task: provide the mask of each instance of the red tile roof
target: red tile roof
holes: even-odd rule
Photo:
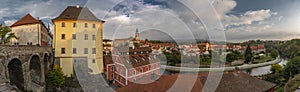
[[[182,75],[181,77],[185,79],[186,80],[181,80],[177,81],[178,75],[179,74],[175,74],[173,75],[162,75],[157,81],[153,80],[154,82],[147,84],[136,84],[139,83],[145,83],[142,81],[147,81],[152,80],[149,78],[151,77],[145,77],[139,80],[135,83],[132,83],[128,85],[117,90],[116,92],[166,92],[175,84],[175,80],[176,82],[177,80],[176,87],[174,87],[173,91],[175,90],[178,92],[187,92],[187,89],[190,88],[186,86],[186,83],[191,83],[195,82],[195,84],[193,88],[192,87],[192,92],[201,92],[202,88],[203,87],[199,78],[196,79],[196,82],[194,81],[192,77],[195,77],[191,75]]]
[[[12,25],[10,26],[13,27],[23,25],[29,24],[42,23],[42,22],[36,19],[29,14],[26,15],[19,20],[15,23]]]
[[[128,85],[117,90],[117,92],[162,92],[171,91],[169,90],[172,86],[176,87],[173,87],[172,91],[176,90],[176,92],[186,92],[185,88],[189,87],[187,83],[195,83],[193,87],[192,88],[191,92],[201,92],[205,83],[207,79],[208,73],[206,72],[202,72],[197,75],[183,74],[166,75],[162,75],[157,81],[147,84],[136,84],[140,81],[150,80],[149,79],[148,77],[147,77],[137,81],[137,83],[132,83]],[[273,83],[258,79],[242,72],[231,72],[229,73],[224,73],[221,79],[215,92],[263,92],[268,91],[277,86]],[[184,80],[180,79],[178,81],[178,75],[180,75],[180,77],[184,78]],[[179,83],[175,85],[174,85],[175,81]],[[193,78],[197,76],[196,80]]]

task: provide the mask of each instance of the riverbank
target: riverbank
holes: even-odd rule
[[[279,63],[283,60],[282,59],[278,57],[279,58],[277,58],[274,60],[269,62],[254,64],[247,64],[240,66],[224,67],[222,69],[222,66],[218,66],[221,68],[198,68],[182,67],[170,66],[162,65],[161,68],[162,68],[169,71],[174,71],[189,72],[200,72],[215,71],[233,71],[237,68],[241,70],[245,70],[254,68],[266,66]]]

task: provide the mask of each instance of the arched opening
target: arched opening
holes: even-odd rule
[[[41,76],[41,69],[40,60],[39,56],[35,55],[33,56],[32,57],[30,61],[30,72],[31,82],[36,84],[40,84]]]
[[[14,59],[10,61],[8,65],[8,70],[9,74],[10,84],[15,85],[20,89],[23,90],[24,88],[24,81],[23,72],[22,65],[21,61],[17,59]]]

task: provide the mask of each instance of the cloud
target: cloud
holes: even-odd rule
[[[35,17],[40,17],[46,24],[51,23],[51,20],[60,14],[67,6],[79,4],[88,7],[97,17],[106,21],[104,25],[104,38],[113,38],[114,31],[123,32],[123,34],[119,34],[119,37],[124,37],[133,36],[136,28],[145,29],[157,28],[159,30],[164,30],[175,35],[184,39],[187,38],[206,39],[210,35],[219,34],[222,32],[208,32],[203,25],[215,27],[214,23],[208,24],[210,23],[203,24],[203,19],[213,21],[217,20],[215,16],[210,15],[212,11],[208,11],[207,7],[211,7],[206,0],[196,1],[201,3],[194,4],[197,9],[200,18],[198,18],[194,11],[189,9],[190,6],[184,6],[179,2],[191,2],[191,0],[180,0],[176,1],[164,0],[129,0],[128,2],[121,0],[83,0],[78,1],[58,0],[51,0],[22,2],[11,0],[1,0],[0,3],[8,3],[0,5],[0,19],[1,23],[10,24],[13,20],[17,20],[21,17],[28,13],[32,14]],[[238,3],[234,0],[216,0],[211,4],[216,10],[217,15],[223,25],[226,29],[226,33],[236,37],[242,37],[251,33],[262,32],[255,35],[262,35],[274,29],[276,22],[286,18],[282,16],[277,16],[277,13],[270,9],[259,9],[236,13],[237,12],[232,10],[235,9]]]
[[[7,26],[10,26],[18,20],[7,20],[5,22],[4,20],[4,24]]]
[[[268,9],[266,10],[262,10],[252,11],[248,11],[245,13],[239,16],[231,15],[227,15],[223,20],[225,27],[232,26],[250,25],[254,22],[264,21],[269,18],[273,15],[274,15],[278,14],[276,12],[272,12]]]

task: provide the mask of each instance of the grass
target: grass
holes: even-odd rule
[[[258,63],[262,63],[272,61],[276,59],[269,56],[265,56],[267,57],[264,57],[260,59],[253,61],[254,64]]]

